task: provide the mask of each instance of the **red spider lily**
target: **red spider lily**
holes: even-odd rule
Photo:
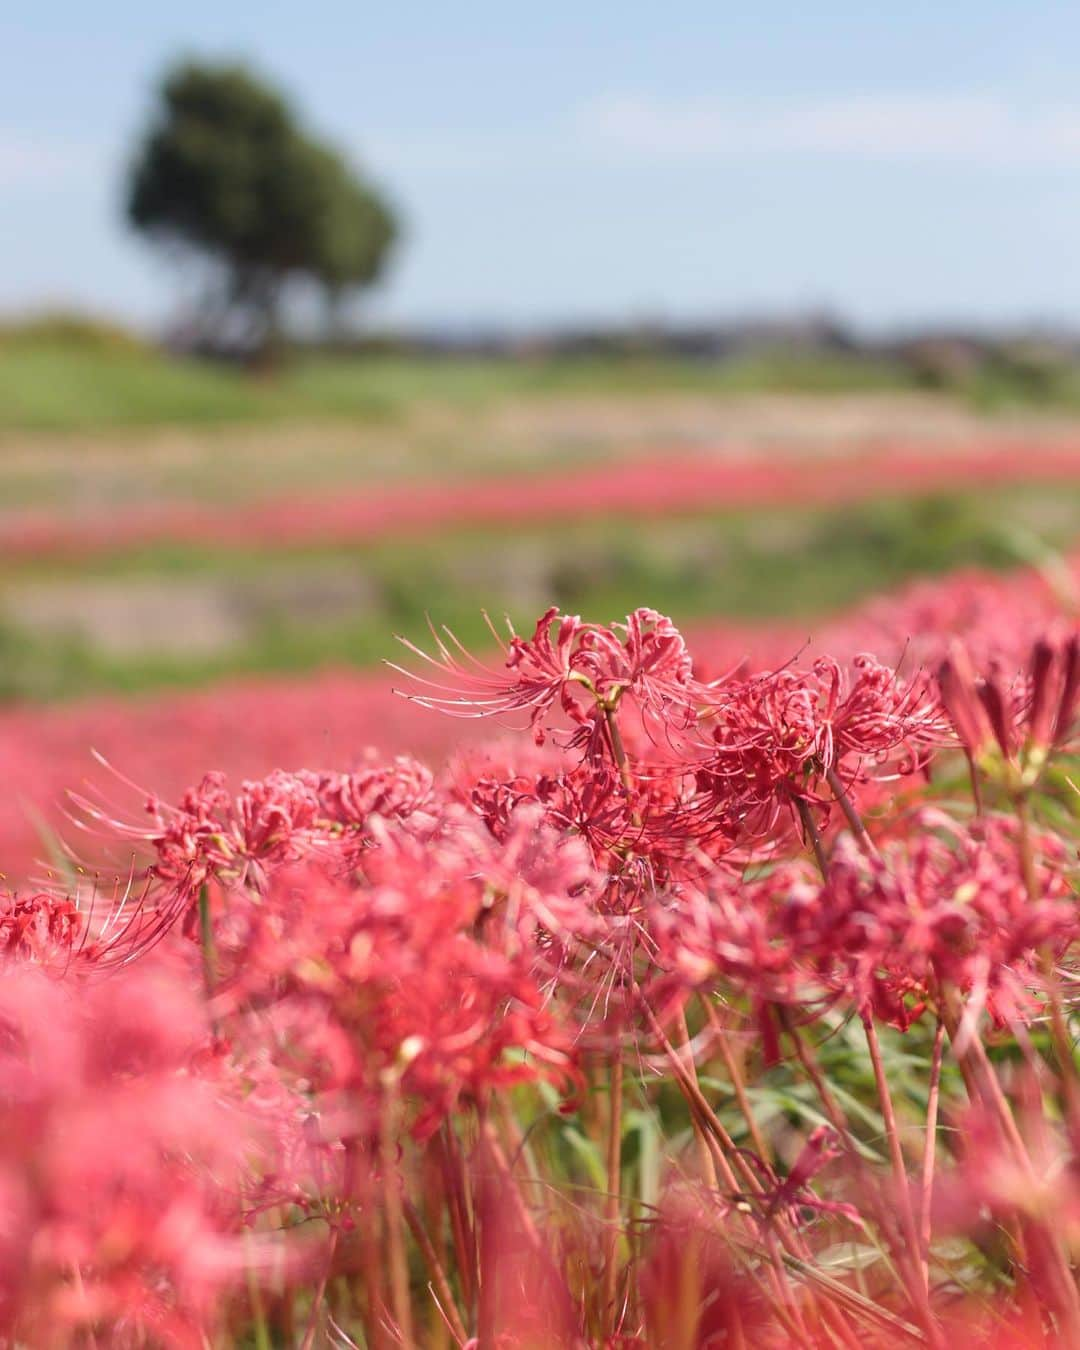
[[[553,708],[557,705],[570,722],[589,731],[589,743],[595,747],[602,739],[600,712],[614,708],[627,691],[654,716],[677,708],[684,723],[690,718],[693,687],[690,659],[685,644],[670,620],[651,610],[637,610],[624,623],[606,628],[563,614],[553,606],[539,618],[532,639],[520,639],[509,624],[510,641],[504,642],[493,627],[492,632],[504,652],[506,674],[488,669],[469,655],[448,629],[446,643],[432,627],[438,657],[433,657],[403,638],[403,645],[442,674],[447,683],[425,679],[397,666],[390,667],[438,692],[405,695],[416,703],[461,717],[486,717],[527,710],[537,744],[542,743]]]
[[[1031,702],[1028,711],[1029,738],[1033,745],[1041,747],[1059,747],[1067,744],[1076,722],[1080,697],[1080,633],[1074,632],[1065,637],[1058,633],[1041,637],[1033,648],[1031,664]]]
[[[279,1000],[320,1009],[324,1018],[311,1024],[326,1027],[340,1051],[318,1071],[306,1069],[307,1076],[327,1088],[354,1086],[365,1094],[381,1092],[387,1083],[422,1106],[415,1127],[428,1134],[463,1095],[481,1101],[493,1087],[541,1074],[564,1076],[572,1069],[568,1040],[544,1009],[530,971],[531,953],[506,951],[471,936],[486,905],[484,879],[475,869],[479,855],[466,836],[449,835],[442,846],[426,840],[422,847],[384,830],[365,859],[365,876],[357,883],[337,880],[316,864],[276,870],[266,891],[248,900],[243,892],[232,897],[219,938],[227,977],[223,997],[234,1006]]]
[[[942,710],[931,680],[922,671],[905,680],[871,655],[864,653],[854,657],[849,674],[834,662],[817,663],[828,675],[831,689],[826,715],[831,718],[834,754],[837,764],[849,759],[883,765],[901,749],[917,757],[941,743],[945,727]]]
[[[1080,701],[1080,632],[1042,634],[1032,645],[1025,678],[1006,679],[999,661],[992,662],[985,676],[977,676],[964,646],[954,642],[939,671],[938,682],[958,740],[971,761],[979,764],[994,746],[1013,771],[1020,787],[1030,787],[1040,775],[1051,752],[1067,747],[1076,723]]]
[[[20,791],[0,799],[0,860],[13,878],[34,875],[41,848],[40,833],[22,806],[29,801],[58,826],[55,804],[86,775],[89,747],[96,746],[133,779],[152,784],[166,800],[173,800],[213,762],[235,782],[264,776],[274,767],[328,763],[328,728],[343,768],[353,765],[360,748],[369,744],[412,749],[438,759],[480,734],[486,723],[423,718],[414,705],[394,696],[382,677],[365,673],[327,672],[301,678],[231,679],[201,691],[168,692],[133,702],[101,697],[48,706],[18,704],[0,712],[0,731],[7,770]],[[1028,663],[1032,646],[1060,613],[1060,602],[1039,572],[1025,570],[1007,575],[967,572],[913,584],[889,596],[875,598],[817,630],[814,646],[845,663],[859,651],[871,651],[887,666],[904,663],[936,669],[953,637],[961,637],[977,669],[987,669],[993,656],[1010,672]],[[806,635],[785,625],[745,629],[726,623],[695,627],[693,647],[699,669],[727,670],[745,660],[756,671],[779,666]],[[128,874],[131,851],[121,847],[107,860],[109,874]],[[103,864],[100,839],[82,860],[93,871]],[[138,812],[147,793],[137,791]],[[106,787],[111,801],[115,796],[115,782]]]
[[[21,960],[48,967],[62,966],[69,961],[84,931],[84,917],[71,899],[46,893],[20,895],[0,890],[0,953],[4,958]]]
[[[219,1300],[240,1279],[246,1254],[239,1235],[239,1207],[228,1205],[242,1171],[246,1144],[240,1118],[225,1110],[204,1085],[186,1071],[206,1029],[198,1005],[173,977],[148,965],[124,978],[72,989],[25,965],[4,970],[0,985],[0,1190],[5,1198],[6,1220],[0,1240],[0,1321],[5,1335],[22,1344],[68,1344],[94,1332],[119,1346],[150,1338],[163,1346],[198,1347],[215,1324]]]
[[[531,640],[520,639],[507,619],[510,637],[507,643],[489,621],[492,634],[504,653],[507,675],[487,668],[469,654],[449,630],[445,630],[448,643],[431,627],[438,657],[433,657],[406,639],[399,639],[408,650],[439,672],[449,683],[433,681],[391,664],[391,668],[420,684],[429,686],[437,693],[406,695],[412,702],[460,717],[472,718],[501,715],[525,709],[538,744],[544,740],[543,724],[557,700],[570,720],[581,723],[586,717],[579,699],[587,676],[580,647],[582,635],[590,630],[578,617],[562,616],[554,606],[541,615]]]
[[[922,675],[904,681],[869,655],[857,656],[849,672],[832,659],[819,659],[808,672],[790,668],[721,684],[716,691],[704,756],[697,778],[707,801],[717,808],[735,805],[744,816],[747,832],[765,838],[775,827],[779,817],[797,801],[822,803],[872,772],[880,775],[892,762],[896,770],[908,769],[942,738],[943,722],[933,691]]]
[[[839,1215],[860,1229],[865,1229],[865,1224],[855,1205],[823,1199],[810,1189],[810,1182],[830,1163],[844,1155],[844,1148],[837,1131],[829,1125],[820,1125],[810,1133],[786,1176],[780,1177],[772,1167],[758,1160],[758,1166],[766,1174],[767,1184],[758,1204],[764,1204],[764,1217],[768,1222],[784,1211],[790,1211],[793,1224],[799,1225],[805,1222],[806,1213]]]
[[[1039,955],[1045,948],[1062,949],[1080,934],[1063,844],[1048,834],[1036,838],[1038,901],[1029,898],[1015,821],[1008,817],[989,817],[962,830],[939,815],[925,814],[913,822],[906,837],[886,843],[880,856],[867,856],[849,837],[839,840],[824,883],[803,863],[779,867],[758,881],[718,880],[707,889],[687,888],[676,905],[658,919],[661,949],[675,974],[697,988],[715,988],[723,980],[774,1002],[809,1001],[842,993],[857,1009],[872,1008],[881,1018],[904,1029],[920,1012],[939,984],[957,988],[1002,1019],[1038,1015],[1042,1006],[1032,993],[1043,986]]]
[[[598,653],[604,659],[597,662],[594,684],[603,701],[610,705],[618,701],[624,692],[629,692],[644,712],[679,726],[692,717],[698,691],[693,678],[693,663],[683,637],[670,619],[651,609],[638,609],[627,617],[625,624],[616,623],[609,629],[596,629],[594,639]]]
[[[276,867],[318,855],[346,872],[368,845],[367,825],[379,816],[410,822],[418,830],[433,827],[436,817],[424,810],[433,806],[431,772],[404,756],[388,765],[347,773],[273,772],[264,779],[244,782],[235,798],[228,792],[223,774],[206,774],[199,786],[186,792],[175,809],[150,796],[146,808],[150,823],[119,820],[83,796],[73,798],[85,816],[154,852],[145,872],[145,883],[106,906],[109,956],[131,959],[157,942],[178,921],[191,936],[198,918],[197,901],[206,886],[249,887],[262,892]],[[93,951],[99,961],[105,961],[105,943],[99,939]]]
[[[390,765],[377,765],[349,773],[324,773],[308,776],[318,799],[321,815],[330,822],[349,829],[363,830],[372,816],[402,820],[432,808],[434,799],[433,789],[434,777],[430,769],[408,756],[397,756]]]
[[[929,1345],[996,1322],[1045,1347],[1077,1341],[1075,1147],[1078,1089],[1071,1078],[1069,982],[1078,941],[1074,823],[1061,774],[1027,781],[1034,750],[1070,747],[1080,647],[1069,635],[1035,642],[1026,673],[1009,674],[1013,646],[982,683],[953,663],[943,685],[952,720],[1014,769],[1006,816],[934,798],[943,713],[934,685],[844,647],[811,665],[700,683],[678,632],[644,609],[606,629],[548,613],[529,642],[512,637],[478,711],[525,711],[542,734],[562,723],[568,737],[465,757],[441,777],[410,760],[362,760],[352,773],[272,772],[229,791],[222,775],[126,824],[83,797],[86,820],[142,850],[113,903],[41,893],[0,897],[0,1197],[11,1220],[0,1237],[0,1335],[26,1345],[266,1343],[315,1345],[323,1328],[341,1341],[424,1343],[438,1315],[452,1340],[584,1344]],[[304,1253],[302,1231],[316,1232],[306,1287],[260,1281],[263,1231],[281,1226]],[[675,1171],[672,1125],[694,1147],[693,1184],[657,1185],[665,1161]],[[252,1286],[237,1290],[239,1224],[253,1231]],[[1028,633],[1045,623],[1027,585],[1012,597]],[[915,791],[899,793],[891,780],[916,764],[928,770]],[[817,867],[800,854],[796,825],[813,837]],[[870,801],[876,817],[870,842],[855,813]],[[861,1255],[847,1263],[852,1224],[863,1228]],[[835,800],[851,832],[828,828]],[[842,1026],[861,1019],[867,1050]]]
[[[506,921],[530,951],[554,943],[591,940],[601,928],[597,910],[608,877],[597,869],[584,841],[576,835],[552,827],[548,815],[537,805],[521,804],[508,819],[499,847],[492,847],[483,870],[489,893],[488,904],[500,903]]]
[[[102,973],[115,969],[148,952],[168,933],[176,916],[146,903],[146,887],[138,894],[130,883],[117,882],[111,895],[94,885],[74,888],[70,894],[58,889],[20,895],[0,890],[0,958],[37,965],[55,975]]]
[[[629,755],[622,773],[609,761],[585,759],[544,771],[521,773],[508,768],[501,777],[485,773],[470,784],[458,773],[456,786],[460,792],[468,788],[469,803],[497,838],[504,838],[510,815],[524,803],[542,807],[544,821],[553,829],[583,839],[596,866],[611,873],[623,872],[630,857],[647,864],[655,886],[683,875],[698,875],[702,863],[727,855],[739,833],[737,810],[700,802],[692,764],[643,762]]]
[[[845,840],[837,850],[803,940],[816,968],[842,983],[860,1006],[872,1005],[887,1020],[904,1026],[936,986],[954,986],[1001,1018],[1036,1015],[1042,1006],[1028,992],[1042,987],[1038,955],[1045,948],[1059,949],[1077,936],[1077,914],[1070,885],[1065,847],[1055,836],[1040,833],[1035,840],[1037,901],[1029,895],[1017,824],[1012,817],[990,816],[961,829],[940,814],[926,812],[914,820],[906,838],[885,844],[880,857],[868,857]]]
[[[753,990],[757,998],[778,1002],[792,1001],[802,994],[811,997],[813,990],[807,991],[802,913],[814,907],[821,883],[806,861],[782,865],[756,881],[746,882],[733,875],[715,874],[706,886],[684,888],[675,903],[655,911],[653,918],[661,959],[677,980],[692,988],[710,990],[725,984]]]

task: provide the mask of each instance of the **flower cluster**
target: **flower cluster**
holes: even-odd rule
[[[1073,1052],[1080,816],[1073,763],[1080,644],[1058,621],[991,662],[943,640],[930,668],[854,650],[708,677],[669,619],[644,608],[607,627],[547,610],[527,640],[511,633],[494,668],[439,636],[413,700],[470,719],[522,715],[533,736],[463,750],[439,773],[405,756],[344,772],[274,771],[237,786],[212,772],[170,806],[154,795],[128,817],[83,794],[75,818],[133,857],[116,886],[0,895],[0,1190],[11,1218],[0,1237],[0,1333],[20,1344],[333,1344],[625,1345],[943,1345],[963,1327],[1025,1327],[1033,1345],[1074,1345],[1080,1333],[1074,1173],[1080,1094]]]
[[[146,962],[118,980],[65,984],[21,959],[4,971],[0,986],[0,1184],[5,1219],[0,1232],[0,1334],[17,1344],[81,1344],[96,1334],[119,1346],[153,1343],[197,1347],[217,1320],[221,1297],[240,1283],[246,1263],[260,1259],[244,1240],[235,1198],[242,1184],[246,1151],[255,1141],[244,1112],[225,1103],[210,1082],[193,1071],[208,1034],[205,1009],[180,973]]]

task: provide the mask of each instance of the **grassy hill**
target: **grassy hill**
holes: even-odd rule
[[[724,394],[783,392],[828,393],[885,391],[920,388],[917,376],[900,364],[866,357],[786,350],[766,351],[721,362],[646,356],[500,358],[297,355],[274,374],[261,376],[207,361],[171,356],[108,324],[62,316],[0,328],[0,432],[89,430],[162,425],[199,425],[332,418],[383,418],[425,402],[468,406],[514,396],[675,393]]]

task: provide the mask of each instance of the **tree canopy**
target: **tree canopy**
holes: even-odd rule
[[[201,317],[203,327],[219,337],[228,324],[253,346],[265,343],[276,331],[281,292],[290,279],[305,278],[316,283],[333,306],[349,291],[371,285],[381,274],[398,231],[394,213],[371,184],[360,177],[334,148],[313,138],[300,126],[290,105],[280,94],[242,66],[185,63],[172,69],[163,81],[155,114],[137,149],[130,174],[126,213],[134,226],[156,240],[194,254],[210,264]]]

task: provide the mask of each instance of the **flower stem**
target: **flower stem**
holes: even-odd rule
[[[862,820],[855,808],[845,787],[834,767],[830,767],[826,773],[826,779],[858,843],[870,857],[877,858],[879,854],[876,846],[870,837]]]
[[[1045,985],[1049,1015],[1050,1036],[1056,1068],[1068,1112],[1073,1119],[1080,1115],[1080,1092],[1078,1088],[1078,1069],[1063,1008],[1051,951],[1045,946],[1038,957]],[[1021,871],[1029,901],[1034,905],[1042,898],[1035,863],[1026,796],[1019,792],[1013,800],[1018,824],[1018,843]]]
[[[742,1071],[729,1043],[727,1028],[722,1025],[716,1011],[706,997],[702,1001],[709,1022],[715,1032],[718,1045],[734,1090],[735,1097],[745,1121],[752,1141],[759,1157],[766,1162],[771,1162],[771,1150],[763,1135],[746,1092]]]
[[[309,1318],[300,1350],[312,1350],[319,1324],[321,1308],[334,1258],[338,1237],[338,1230],[333,1228],[330,1235],[325,1264],[319,1283],[313,1295]]]
[[[936,1156],[936,1139],[940,1097],[940,1082],[945,1032],[944,1023],[939,1020],[935,1031],[928,1094],[926,1129],[922,1165],[920,1205],[920,1233],[924,1283],[929,1283],[929,1255],[932,1232],[932,1201]]]
[[[920,1250],[919,1236],[916,1230],[906,1169],[894,1107],[881,1052],[880,1043],[871,1012],[864,1011],[861,1018],[869,1051],[878,1097],[884,1123],[903,1233],[913,1255]],[[924,1294],[927,1286],[924,1277],[923,1284]]]
[[[605,1254],[602,1293],[603,1314],[612,1336],[617,1333],[618,1321],[616,1302],[621,1209],[620,1196],[621,1189],[623,1066],[621,1050],[617,1047],[612,1055],[610,1064],[606,1194],[605,1203]]]
[[[210,910],[208,885],[204,882],[199,891],[198,906],[200,941],[205,987],[208,1000],[213,997],[216,981],[216,959]]]
[[[404,1210],[400,1179],[394,1164],[396,1148],[395,1128],[397,1119],[396,1100],[392,1098],[384,1107],[381,1136],[380,1162],[383,1184],[383,1203],[385,1208],[389,1265],[391,1302],[400,1344],[407,1348],[414,1344],[408,1264],[404,1231]]]
[[[786,1009],[780,1008],[780,1018],[791,1041],[800,1064],[814,1086],[826,1116],[839,1138],[845,1150],[864,1201],[884,1239],[897,1277],[908,1283],[903,1242],[890,1213],[880,1202],[878,1189],[864,1157],[857,1147],[848,1120],[832,1093],[810,1045],[804,1040],[794,1020]],[[920,1278],[915,1280],[912,1300],[917,1306],[926,1299]],[[938,1334],[935,1325],[923,1325],[932,1343],[937,1344]]]
[[[823,880],[828,880],[829,872],[828,858],[826,853],[821,835],[814,820],[808,803],[801,797],[795,797],[796,806],[803,829],[804,838],[810,841],[818,868]]]
[[[613,759],[616,765],[624,789],[628,797],[633,795],[633,783],[629,768],[628,760],[618,723],[615,706],[605,699],[602,706]]]
[[[444,1268],[416,1210],[408,1198],[404,1196],[402,1204],[405,1220],[427,1265],[438,1301],[439,1309],[449,1325],[452,1333],[460,1346],[466,1342],[468,1337]]]
[[[692,1049],[690,1035],[684,1009],[679,1009],[676,1024],[680,1039],[679,1049],[685,1053],[684,1063],[688,1078],[692,1080],[695,1089],[700,1093],[700,1085]],[[716,1173],[710,1150],[699,1125],[692,1117],[701,1166],[703,1175],[708,1185],[715,1190],[717,1183]]]

